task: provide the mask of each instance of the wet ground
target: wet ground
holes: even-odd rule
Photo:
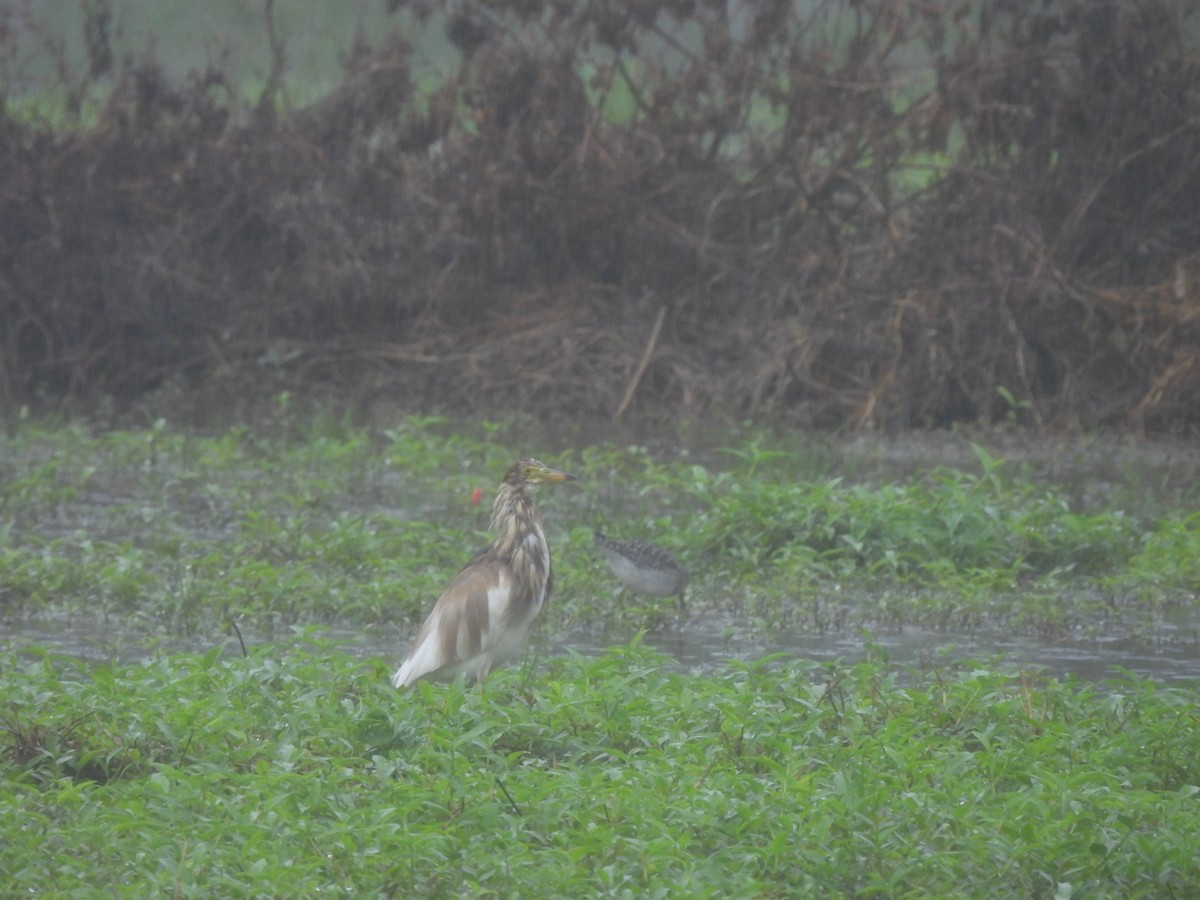
[[[982,630],[958,633],[909,628],[858,633],[770,632],[740,621],[701,622],[646,635],[645,644],[673,658],[682,670],[711,670],[731,660],[751,661],[773,653],[822,662],[851,662],[882,655],[898,666],[931,666],[967,659],[1088,680],[1102,679],[1123,669],[1165,681],[1200,678],[1200,613],[1188,605],[1151,622],[1127,624],[1120,630],[1045,638]],[[828,453],[815,452],[819,477],[845,474],[858,479],[881,482],[917,469],[978,467],[971,442],[978,440],[1009,466],[1020,466],[1033,478],[1065,486],[1079,508],[1106,508],[1117,496],[1121,505],[1144,503],[1149,508],[1186,508],[1196,502],[1200,455],[1189,441],[1143,441],[1131,438],[1047,440],[993,432],[986,435],[925,433],[895,437],[866,436],[843,442],[815,439]],[[113,619],[100,623],[69,618],[36,617],[26,620],[0,620],[0,648],[15,649],[33,645],[90,660],[133,660],[161,651],[199,652],[228,641],[232,652],[241,652],[232,634],[166,639]],[[396,627],[370,631],[329,629],[317,632],[335,639],[354,655],[398,661],[410,636]],[[706,441],[692,434],[686,451],[674,441],[641,433],[637,427],[609,428],[608,441],[652,446],[657,457],[720,458],[715,448],[727,443],[713,434]],[[535,638],[536,652],[596,654],[609,646],[628,643],[632,633]],[[247,644],[297,640],[298,630],[282,629],[273,634],[244,634]],[[362,505],[378,512],[378,495],[346,499],[350,508]],[[593,437],[581,432],[566,437],[568,445],[585,446]]]
[[[857,634],[822,634],[777,632],[768,637],[735,622],[725,623],[718,631],[695,627],[646,634],[643,644],[672,658],[682,671],[704,672],[722,669],[730,660],[753,661],[778,653],[781,658],[850,664],[868,658],[885,659],[898,668],[946,666],[967,660],[1002,669],[1095,681],[1119,674],[1122,670],[1166,682],[1200,679],[1200,619],[1158,623],[1153,640],[1134,636],[1048,640],[983,631],[953,633],[912,628]],[[0,637],[0,648],[13,649],[34,645],[92,661],[117,660],[132,661],[156,652],[203,652],[215,644],[225,643],[227,652],[241,654],[236,634],[187,639],[152,638],[131,629],[114,626],[101,627],[68,621],[23,622]],[[398,664],[407,647],[408,635],[319,628],[309,633],[337,641],[345,651],[361,658],[376,657]],[[534,640],[534,653],[545,655],[575,652],[588,657],[628,641],[631,636],[578,634],[556,643],[545,637]],[[243,633],[248,647],[269,640],[283,644],[304,641],[302,634],[290,632],[268,636]]]
[[[960,634],[914,629],[891,632],[872,632],[869,637],[850,635],[778,634],[769,640],[746,638],[741,640],[690,634],[648,636],[645,643],[675,658],[683,667],[704,669],[723,659],[754,659],[773,652],[815,661],[852,663],[867,658],[885,658],[896,666],[926,668],[969,660],[1016,671],[1041,672],[1056,677],[1073,677],[1093,682],[1116,674],[1122,669],[1165,682],[1200,678],[1200,628],[1175,640],[1142,641],[1131,638],[1074,641],[1067,639],[1049,641],[985,632]]]

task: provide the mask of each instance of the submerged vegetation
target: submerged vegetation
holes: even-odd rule
[[[1200,540],[1193,475],[1130,467],[1108,484],[1053,482],[976,445],[966,466],[888,471],[853,453],[760,432],[729,435],[723,450],[655,453],[638,446],[565,449],[528,423],[510,428],[412,418],[381,431],[283,417],[274,427],[197,435],[160,422],[143,430],[97,432],[78,424],[13,423],[0,442],[0,616],[130,624],[165,637],[189,633],[213,645],[199,654],[149,650],[140,662],[88,662],[11,640],[0,648],[0,872],[13,893],[89,894],[100,884],[133,894],[309,896],[332,890],[373,896],[580,895],[1185,896],[1200,877],[1193,836],[1200,830],[1197,688],[1126,677],[1088,686],[961,661],[900,671],[883,659],[821,665],[780,656],[689,674],[639,645],[639,629],[667,623],[676,605],[614,605],[612,579],[591,546],[592,528],[659,540],[692,572],[688,616],[827,630],[877,623],[999,623],[1016,630],[1067,629],[1196,602]],[[481,692],[457,683],[396,692],[387,683],[395,658],[362,660],[308,626],[327,622],[396,636],[396,650],[467,550],[484,542],[487,506],[472,503],[531,442],[582,479],[541,502],[560,584],[541,626],[553,638],[569,625],[612,629],[617,646],[600,656],[535,655],[494,675]]]
[[[747,614],[765,626],[823,630],[910,624],[962,630],[986,624],[1048,635],[1098,620],[1129,628],[1167,607],[1193,603],[1200,584],[1200,522],[1191,472],[1152,487],[1137,466],[1088,491],[1042,479],[976,445],[969,465],[883,474],[863,460],[761,433],[731,436],[735,449],[660,459],[641,447],[594,446],[557,456],[582,482],[549,498],[544,513],[560,589],[545,616],[551,627],[620,628],[626,636],[674,615],[671,603],[612,604],[612,579],[592,548],[592,529],[655,540],[679,557],[691,574],[690,615],[711,619]],[[0,443],[0,602],[5,617],[44,615],[118,619],[154,634],[227,634],[234,620],[250,634],[321,623],[393,630],[399,640],[473,548],[485,544],[489,506],[468,500],[477,486],[489,497],[501,472],[528,449],[487,424],[456,429],[437,419],[408,419],[383,432],[320,422],[257,433],[241,427],[210,436],[181,433],[160,422],[145,430],[93,433],[81,426],[18,425]]]

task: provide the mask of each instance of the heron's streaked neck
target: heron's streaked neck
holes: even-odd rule
[[[495,542],[497,550],[502,554],[510,554],[516,551],[523,540],[531,532],[540,533],[540,521],[532,495],[524,485],[513,485],[506,482],[501,484],[494,502],[490,527],[497,535]]]

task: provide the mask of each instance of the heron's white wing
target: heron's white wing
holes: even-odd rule
[[[494,659],[508,655],[514,637],[518,645],[524,634],[512,635],[509,611],[512,601],[513,578],[507,565],[493,557],[480,556],[456,575],[443,592],[417,634],[407,658],[392,677],[394,687],[406,687],[419,679],[450,680],[462,673],[477,675],[482,667],[489,670]]]

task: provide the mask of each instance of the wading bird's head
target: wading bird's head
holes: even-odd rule
[[[538,484],[571,481],[576,480],[576,477],[550,467],[534,458],[523,458],[515,463],[508,471],[503,479],[504,483],[517,487],[533,486]]]

